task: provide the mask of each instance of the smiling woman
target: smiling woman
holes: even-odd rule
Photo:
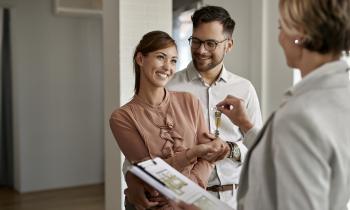
[[[143,95],[147,92],[145,88],[149,88],[154,89],[160,87],[160,94],[163,95],[163,88],[172,77],[174,73],[176,65],[177,57],[177,52],[175,47],[169,47],[169,48],[158,50],[151,52],[144,56],[141,52],[137,52],[135,60],[142,71],[140,75],[140,86],[145,87],[140,91],[138,90],[139,95]],[[158,103],[161,101],[157,102],[149,101],[149,103]],[[157,98],[152,96],[149,100]],[[162,96],[158,99],[163,100]],[[146,98],[148,96],[142,96]]]
[[[216,152],[213,142],[204,134],[208,132],[199,100],[189,93],[168,91],[164,88],[175,72],[177,57],[177,50],[175,42],[167,33],[160,31],[153,31],[144,35],[136,48],[133,59],[135,74],[135,94],[132,100],[112,113],[110,120],[110,126],[117,142],[126,159],[132,162],[137,162],[156,157],[160,157],[186,176],[205,188],[212,169],[212,164],[205,160],[199,159],[209,152]],[[125,192],[127,196],[126,209],[133,209],[133,206],[127,202],[133,202],[138,195],[145,199],[144,191],[136,187],[130,187],[139,182],[128,172],[126,176],[128,188]],[[170,208],[166,200],[151,194],[150,198],[150,202],[158,202],[158,209],[166,209]]]

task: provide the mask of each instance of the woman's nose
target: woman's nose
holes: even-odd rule
[[[172,65],[170,60],[166,60],[163,65],[164,69],[169,70],[171,70],[172,66]]]

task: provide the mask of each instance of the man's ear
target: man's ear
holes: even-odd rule
[[[232,39],[228,39],[226,45],[225,54],[226,54],[232,50],[233,48],[234,43],[233,38]]]
[[[138,52],[136,55],[136,56],[135,60],[138,65],[141,66],[143,65],[143,56],[141,52]]]

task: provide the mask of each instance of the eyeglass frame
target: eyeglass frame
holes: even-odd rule
[[[231,40],[228,38],[223,39],[225,40],[219,41],[212,39],[204,40],[204,41],[196,37],[190,36],[188,39],[189,44],[192,49],[196,49],[195,50],[200,48],[202,44],[204,44],[204,48],[209,51],[215,51],[218,45],[219,44],[225,42],[223,41]],[[193,38],[194,39],[198,40],[200,44],[199,45],[197,48],[193,48],[191,43],[192,43]],[[206,44],[208,41],[213,42],[214,42],[215,46],[213,49],[208,49]]]

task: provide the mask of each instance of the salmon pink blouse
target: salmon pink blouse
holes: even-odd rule
[[[162,103],[156,106],[151,105],[142,100],[139,96],[135,95],[132,100],[112,113],[110,120],[110,126],[119,147],[127,159],[131,162],[137,162],[151,158],[160,157],[176,169],[204,188],[207,186],[207,182],[213,166],[208,161],[200,159],[189,160],[186,155],[186,151],[197,144],[209,142],[210,140],[203,135],[208,132],[208,128],[205,122],[201,106],[199,100],[189,93],[181,92],[174,92],[165,90],[166,95]]]

